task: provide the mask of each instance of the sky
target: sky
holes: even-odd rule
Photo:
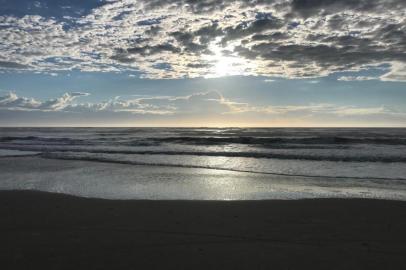
[[[48,0],[37,1],[17,0],[0,0],[0,126],[217,126],[310,127],[319,126],[406,127],[406,1],[402,0],[188,0]]]

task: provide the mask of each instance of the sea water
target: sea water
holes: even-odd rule
[[[62,189],[56,191],[86,196],[116,198],[161,199],[278,199],[325,197],[365,197],[395,199],[406,199],[406,129],[336,128],[131,128],[0,128],[0,155],[3,159],[12,156],[36,156],[47,159],[86,161],[96,162],[100,171],[102,167],[116,168],[120,164],[126,164],[121,170],[116,170],[114,175],[106,177],[94,170],[87,176],[70,176],[76,180],[65,183],[66,175],[58,180],[59,185]],[[9,171],[7,175],[8,186],[0,182],[0,188],[7,189],[11,183],[20,188],[51,190],[42,183],[40,189],[31,184],[35,181],[35,175],[28,187],[23,179]],[[82,191],[78,190],[74,185],[81,185]],[[48,185],[52,186],[52,180],[47,181]],[[18,178],[20,182],[11,181]]]

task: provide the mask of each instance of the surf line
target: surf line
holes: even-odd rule
[[[213,167],[209,166],[189,165],[174,164],[162,163],[153,163],[132,161],[120,160],[116,160],[107,158],[99,157],[74,157],[53,155],[52,153],[44,153],[40,155],[43,158],[50,159],[73,160],[79,160],[96,162],[113,163],[118,164],[147,166],[170,167],[190,168],[207,169],[223,171],[227,171],[257,174],[270,175],[292,177],[315,178],[340,179],[345,179],[349,180],[353,179],[362,180],[370,180],[393,181],[406,181],[406,178],[392,178],[370,177],[362,177],[332,176],[314,175],[294,174],[290,174],[270,172],[262,172],[258,171],[242,170],[229,168]]]

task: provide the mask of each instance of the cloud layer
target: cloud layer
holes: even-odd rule
[[[50,99],[44,102],[38,101],[32,98],[18,97],[14,92],[10,92],[4,96],[0,96],[0,109],[15,110],[22,110],[31,111],[35,110],[48,111],[60,111],[65,109],[77,98],[83,96],[87,96],[88,93],[77,92],[67,93],[60,97],[55,99]]]
[[[190,121],[189,125],[226,124],[237,123],[247,125],[259,123],[288,124],[300,123],[304,124],[313,123],[336,123],[342,121],[359,121],[372,120],[379,124],[385,123],[401,123],[406,121],[406,112],[383,106],[375,107],[366,107],[346,106],[331,104],[314,104],[277,106],[271,105],[256,106],[246,103],[237,102],[226,98],[220,93],[216,91],[200,92],[186,96],[171,96],[139,97],[131,99],[123,99],[119,97],[103,102],[93,103],[86,103],[80,102],[80,98],[89,94],[80,92],[66,93],[58,98],[41,101],[26,97],[19,97],[15,93],[10,92],[0,97],[0,125],[6,125],[19,123],[23,124],[30,123],[40,123],[45,120],[48,125],[51,118],[59,125],[69,124],[69,118],[75,126],[88,119],[87,124],[103,123],[105,125],[132,123],[142,119],[143,123],[152,123],[182,124],[185,119]]]
[[[391,68],[381,79],[391,81],[406,81],[406,2],[402,0],[353,1],[349,0],[231,0],[156,0],[88,1],[58,0],[56,5],[54,1],[20,1],[20,7],[11,4],[0,7],[0,70],[31,70],[47,72],[78,69],[84,71],[137,71],[147,78],[173,78],[236,75],[253,75],[280,76],[289,78],[322,76],[341,71],[356,71],[388,63]]]

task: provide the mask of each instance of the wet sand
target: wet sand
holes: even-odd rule
[[[406,264],[406,202],[394,201],[350,199],[328,199],[280,201],[119,201],[81,198],[66,195],[29,191],[0,191],[0,269],[402,269]]]

